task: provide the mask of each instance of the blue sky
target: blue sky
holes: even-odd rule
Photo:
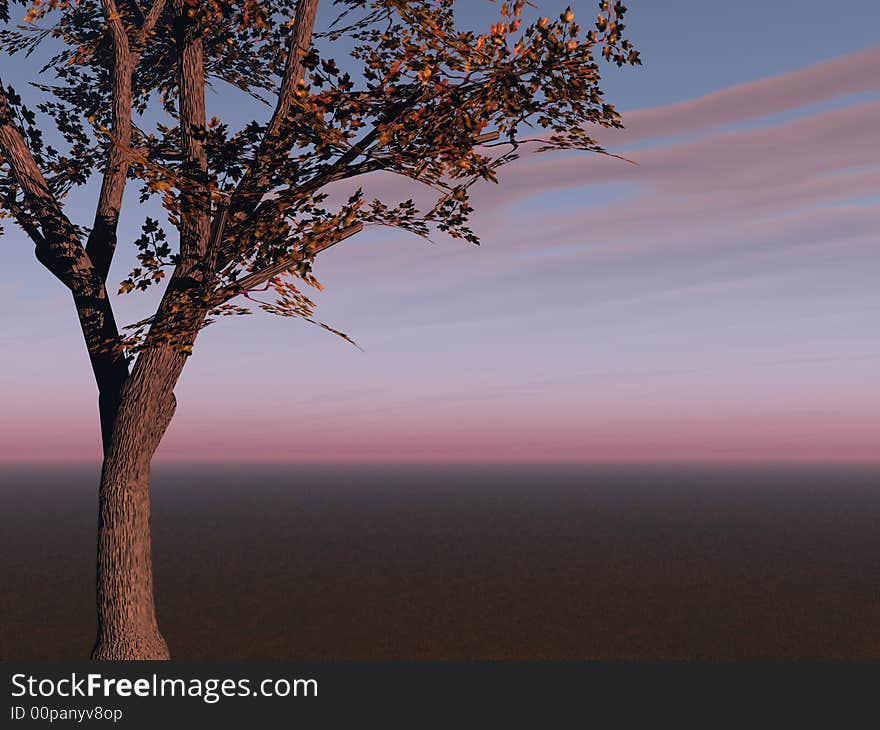
[[[484,242],[479,249],[439,238],[434,246],[402,235],[366,234],[325,253],[315,268],[326,289],[319,297],[319,317],[353,335],[366,351],[360,352],[314,327],[260,315],[214,326],[204,332],[177,390],[180,407],[159,458],[310,459],[803,459],[876,460],[880,418],[878,243],[880,164],[877,146],[880,6],[860,0],[839,11],[826,3],[630,1],[628,28],[645,61],[641,69],[606,68],[604,87],[631,130],[602,140],[640,162],[638,169],[611,159],[534,156],[504,174],[501,188],[480,191],[475,225]],[[1,458],[43,458],[47,438],[57,459],[98,455],[94,389],[67,294],[38,267],[22,235],[10,230],[3,240],[7,275],[1,288],[2,398],[15,425],[0,445]],[[461,2],[463,23],[485,24],[494,10],[491,3]],[[147,302],[129,298],[120,303],[123,320],[141,317]],[[584,22],[594,14],[594,2],[571,4]],[[223,93],[209,100],[219,111],[237,104]],[[96,191],[88,187],[76,197],[87,212]],[[122,236],[133,240],[141,219],[133,215]],[[20,87],[23,66],[3,76]],[[544,14],[559,12],[563,6],[541,0]]]

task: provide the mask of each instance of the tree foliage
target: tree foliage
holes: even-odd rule
[[[30,107],[12,87],[3,85],[0,100],[0,206],[36,243],[38,256],[77,296],[87,289],[100,299],[114,251],[123,190],[127,182],[136,184],[141,202],[157,200],[164,210],[164,219],[147,218],[135,243],[138,263],[117,288],[124,293],[171,281],[157,313],[123,336],[105,322],[91,333],[93,356],[99,340],[132,353],[164,341],[189,351],[196,331],[215,314],[244,313],[246,306],[229,302],[242,294],[269,312],[312,320],[314,306],[302,286],[318,286],[311,267],[317,252],[368,227],[389,226],[427,237],[436,231],[476,244],[468,192],[479,181],[497,182],[499,169],[515,160],[524,141],[539,141],[541,151],[567,149],[603,152],[591,135],[591,126],[620,127],[620,117],[600,90],[600,58],[620,65],[640,63],[638,53],[624,36],[624,5],[603,0],[588,29],[578,24],[570,7],[553,17],[528,18],[525,0],[497,2],[498,20],[483,32],[459,27],[453,0],[334,0],[336,21],[313,36],[316,0],[156,0],[148,7],[135,0],[1,0],[0,18],[21,17],[0,31],[0,47],[9,56],[30,57],[41,47],[49,55],[34,86],[41,98]],[[243,125],[204,116],[206,85],[222,91],[229,84],[265,104],[266,116]],[[398,175],[434,191],[431,204],[418,206],[414,199],[368,199],[360,185],[365,176],[381,172]],[[103,177],[95,221],[75,222],[64,207],[67,193],[94,180],[97,172]],[[76,259],[90,285],[83,288],[66,272]],[[352,185],[340,202],[328,193],[343,180]],[[331,56],[340,46],[349,52],[343,64]],[[261,287],[273,301],[248,295]]]

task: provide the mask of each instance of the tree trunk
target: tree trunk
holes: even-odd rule
[[[205,139],[206,117],[204,93],[205,80],[201,28],[186,0],[174,0],[174,27],[177,49],[178,102],[183,169],[192,184],[181,187],[180,259],[169,282],[148,335],[147,346],[139,354],[130,374],[119,391],[118,410],[112,415],[114,388],[101,396],[105,451],[101,482],[97,580],[98,636],[92,655],[93,659],[169,659],[168,647],[156,624],[151,553],[149,484],[150,461],[175,411],[174,389],[205,317],[215,285],[216,257],[223,234],[225,216],[219,219],[212,239]]]
[[[173,395],[166,399],[163,407],[148,399],[149,405],[135,395],[125,400],[116,417],[112,431],[106,439],[99,495],[99,517],[97,567],[97,601],[98,635],[90,658],[106,660],[153,660],[170,658],[168,647],[158,628],[155,612],[151,547],[149,475],[152,456],[173,415],[176,405]]]
[[[114,448],[104,461],[99,494],[100,510],[98,544],[97,582],[98,635],[91,659],[127,660],[168,659],[170,655],[167,645],[158,628],[154,606],[150,524],[149,461]]]

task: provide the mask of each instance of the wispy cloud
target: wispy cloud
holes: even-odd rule
[[[880,45],[789,73],[779,75],[717,91],[699,98],[675,104],[626,113],[626,130],[616,135],[614,141],[619,144],[627,144],[651,138],[691,134],[806,107],[818,103],[861,93],[880,90]]]
[[[738,245],[743,257],[753,255],[756,247],[768,252],[823,241],[830,245],[869,236],[880,224],[880,206],[847,203],[880,195],[880,150],[876,131],[880,126],[880,102],[862,101],[836,109],[743,129],[728,129],[735,122],[799,108],[822,100],[880,89],[880,46],[799,71],[726,89],[689,102],[628,113],[623,117],[628,129],[609,134],[605,142],[613,152],[619,142],[700,132],[689,138],[675,138],[632,154],[638,165],[589,154],[529,154],[502,173],[502,186],[484,186],[475,190],[476,226],[489,249],[505,248],[506,256],[491,256],[491,277],[520,266],[523,254],[550,262],[554,256],[613,257],[685,245],[706,254],[726,245]],[[420,275],[411,271],[397,283],[414,292],[426,279],[462,286],[487,274],[478,257],[451,250],[443,261],[432,257],[432,268]],[[402,197],[416,193],[406,181],[388,177],[368,184],[366,192]],[[625,192],[603,203],[602,191],[612,185]],[[567,203],[548,212],[546,201],[556,194]],[[443,264],[456,270],[456,276],[436,276]],[[347,256],[340,250],[327,257],[342,262]],[[381,243],[371,247],[371,256],[384,250]],[[459,244],[443,242],[443,248],[455,249]],[[377,255],[376,274],[385,260]]]
[[[485,186],[474,195],[483,250],[445,239],[435,247],[374,233],[332,249],[317,263],[328,292],[320,298],[322,318],[342,326],[366,346],[367,354],[342,351],[333,339],[282,323],[258,345],[241,335],[240,350],[208,329],[181,385],[181,407],[162,453],[171,456],[364,458],[876,458],[876,421],[880,400],[877,337],[880,206],[871,203],[880,193],[880,101],[870,96],[880,89],[880,45],[806,69],[728,88],[691,101],[624,113],[625,130],[601,136],[611,151],[629,148],[638,165],[589,154],[526,155],[503,174],[501,187]],[[55,429],[58,442],[86,438],[66,420],[39,419],[25,395],[8,405],[18,422],[0,457],[24,453],[35,432]],[[371,178],[365,193],[405,198],[415,191],[406,180]],[[246,371],[250,380],[239,394],[224,384]],[[297,338],[296,357],[281,338]]]

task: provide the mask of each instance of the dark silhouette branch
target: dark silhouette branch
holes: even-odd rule
[[[55,198],[14,120],[5,92],[0,85],[0,148],[24,197],[24,205],[16,219],[25,221],[25,230],[34,242],[36,258],[71,291],[96,381],[99,389],[103,438],[106,444],[120,389],[128,373],[127,360],[114,346],[119,340],[119,332],[103,280],[80,241],[77,229],[66,216]],[[40,221],[41,231],[36,231],[36,221]]]
[[[302,253],[297,253],[284,258],[275,264],[242,277],[235,282],[215,292],[211,302],[211,307],[216,307],[237,296],[261,285],[273,278],[284,274],[306,258]],[[346,239],[351,237],[362,231],[364,227],[362,223],[356,223],[337,232],[332,232],[309,243],[309,254],[315,255]]]
[[[129,9],[133,17],[135,22],[138,27],[142,26],[145,20],[145,17],[141,8],[137,0],[124,0],[125,4]]]
[[[31,239],[37,248],[44,248],[47,246],[45,239],[39,229],[37,222],[11,198],[4,202],[18,224]]]

